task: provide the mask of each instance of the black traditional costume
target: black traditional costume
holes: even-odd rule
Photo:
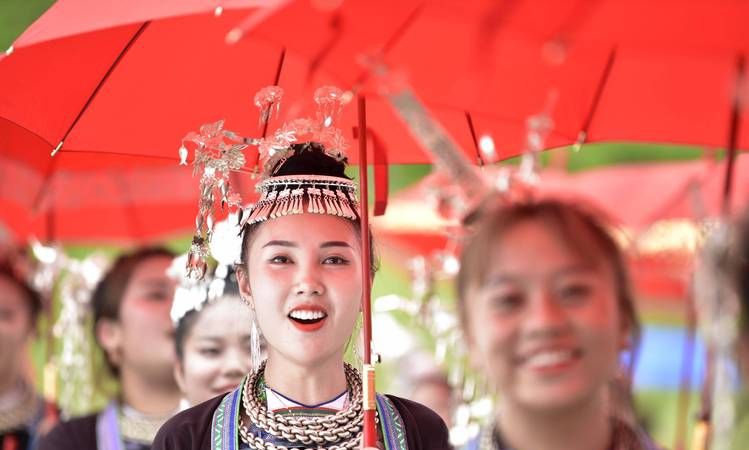
[[[37,448],[41,428],[46,424],[51,425],[57,419],[57,408],[52,404],[46,401],[40,396],[26,383],[21,383],[19,387],[14,389],[0,397],[0,450],[31,450]]]
[[[242,405],[243,385],[231,393],[213,399],[178,414],[167,422],[158,433],[153,445],[153,450],[246,450],[252,448],[240,438],[241,416],[244,412]],[[420,404],[394,396],[377,394],[377,405],[380,439],[383,448],[389,450],[449,450],[447,429],[441,418],[431,410]],[[289,442],[282,439],[275,439],[255,426],[250,426],[256,434],[278,446],[284,446],[289,449],[316,447],[318,445]],[[317,417],[321,416],[320,408],[309,408],[313,410],[308,417]],[[273,415],[280,415],[281,411],[273,411]]]
[[[117,402],[112,402],[101,412],[59,423],[40,441],[39,450],[149,450],[154,436],[156,432],[166,419],[144,416],[127,407],[120,407]]]

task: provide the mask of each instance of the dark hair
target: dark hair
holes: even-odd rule
[[[200,315],[210,304],[206,304],[199,310],[193,309],[189,311],[182,317],[178,321],[175,327],[175,333],[174,337],[176,354],[179,360],[183,360],[184,352],[184,345]],[[235,296],[239,298],[240,294],[235,271],[229,267],[229,272],[226,277],[224,289],[221,297]]]
[[[630,329],[633,343],[633,351],[636,351],[640,335],[640,324],[637,315],[625,257],[620,247],[601,220],[578,207],[556,200],[545,200],[537,202],[527,202],[501,206],[480,214],[476,222],[475,232],[465,244],[461,257],[461,263],[456,285],[459,311],[462,324],[467,328],[466,307],[470,288],[484,283],[488,271],[491,247],[489,244],[513,226],[524,221],[538,221],[546,224],[566,242],[574,243],[574,248],[588,256],[601,256],[611,265],[615,278],[615,286],[619,308]],[[584,231],[588,239],[581,238],[580,231]]]
[[[30,328],[35,329],[37,320],[42,309],[42,300],[41,295],[24,280],[7,264],[0,264],[0,278],[5,278],[17,286],[25,298],[29,313],[30,323]]]
[[[326,154],[323,145],[315,142],[296,143],[291,146],[293,152],[286,160],[282,160],[273,172],[273,176],[306,175],[323,175],[351,179],[345,174],[346,160],[338,160]],[[252,241],[252,238],[263,222],[247,225],[242,230],[242,236],[241,261],[244,266],[248,263],[248,249]],[[370,255],[370,270],[372,277],[376,273],[378,265],[373,243],[375,243],[370,229],[368,235],[371,250]],[[356,236],[360,236],[361,222],[358,217],[353,220],[346,220],[354,229]],[[300,187],[308,187],[304,185]]]
[[[134,272],[141,263],[149,259],[157,257],[175,257],[175,253],[163,247],[149,247],[137,250],[131,253],[122,255],[117,259],[109,270],[99,282],[95,288],[92,295],[93,322],[95,330],[100,320],[105,319],[115,321],[119,320],[122,299]],[[102,348],[108,368],[114,376],[119,376],[119,371],[109,358],[106,351]],[[97,344],[101,345],[97,337]]]
[[[740,333],[749,337],[749,210],[747,210],[737,223],[736,228],[736,243],[732,247],[730,262],[730,273],[732,280],[733,287],[737,294],[741,308],[740,319]]]

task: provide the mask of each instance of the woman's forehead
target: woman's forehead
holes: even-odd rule
[[[346,219],[335,216],[305,213],[304,214],[285,216],[269,220],[261,225],[254,240],[255,245],[264,246],[270,241],[287,242],[292,244],[318,246],[328,242],[345,242],[354,248],[356,241],[356,235],[355,228],[351,222]]]
[[[587,261],[594,260],[607,259],[607,253],[599,239],[583,222],[573,217],[564,220],[554,217],[537,216],[529,218],[523,218],[493,232],[490,238],[491,247],[501,247],[512,243],[514,247],[532,246],[540,243],[562,249],[573,258]]]

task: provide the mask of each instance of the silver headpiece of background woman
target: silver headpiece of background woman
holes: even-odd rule
[[[341,130],[333,125],[345,105],[351,100],[352,94],[331,86],[323,86],[315,91],[316,112],[314,117],[298,118],[286,122],[268,137],[248,138],[223,128],[224,120],[202,126],[199,133],[191,132],[183,138],[179,153],[181,165],[186,165],[189,154],[188,144],[194,148],[194,174],[201,174],[199,209],[196,219],[196,231],[186,260],[186,273],[192,279],[202,279],[207,269],[207,260],[214,229],[214,213],[215,209],[239,208],[239,224],[243,227],[278,217],[306,212],[333,215],[354,220],[358,217],[357,209],[356,184],[347,178],[296,175],[290,176],[274,176],[290,156],[307,151],[321,151],[339,162],[345,163],[347,144]],[[261,197],[256,204],[242,209],[240,195],[230,186],[230,172],[242,170],[246,161],[244,150],[250,146],[257,147],[259,163],[262,167],[261,181],[255,186]],[[277,86],[268,86],[257,92],[253,103],[260,109],[259,122],[263,128],[273,115],[279,114],[283,90]]]

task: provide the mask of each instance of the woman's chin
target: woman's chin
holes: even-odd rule
[[[566,383],[553,386],[529,386],[524,389],[517,398],[517,402],[528,409],[546,412],[552,412],[556,410],[563,411],[568,411],[585,402],[594,396],[590,389],[578,382]]]

